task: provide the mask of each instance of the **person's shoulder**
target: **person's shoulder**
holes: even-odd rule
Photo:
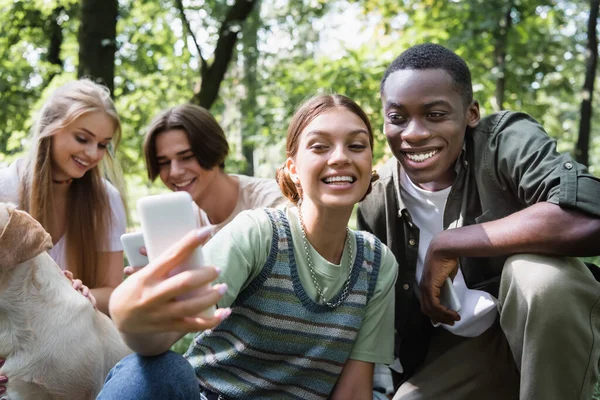
[[[233,175],[239,179],[240,187],[242,194],[244,205],[244,207],[250,208],[267,207],[275,207],[283,203],[285,200],[280,188],[275,179],[271,178],[264,178],[242,175]]]
[[[536,130],[542,127],[540,125],[532,116],[523,112],[504,110],[505,111],[496,112],[481,118],[480,122],[475,129],[475,132],[488,136],[491,135],[497,135],[502,133],[509,129],[517,127],[521,129],[528,127],[528,126],[535,127]]]
[[[111,182],[104,178],[102,180],[106,191],[109,197],[120,196],[120,192],[118,190]]]
[[[252,209],[244,210],[237,214],[230,223],[225,226],[232,224],[232,229],[237,229],[236,227],[250,226],[254,226],[258,227],[263,226],[269,223],[269,215],[266,208],[258,208]]]
[[[381,255],[382,250],[385,246],[376,236],[369,232],[361,230],[351,230],[357,239],[358,241],[359,237],[362,241],[363,245],[373,252],[377,252]]]
[[[398,161],[393,156],[381,166],[376,169],[379,177],[372,185],[371,193],[364,198],[359,204],[359,208],[363,213],[371,210],[378,213],[382,208],[390,191],[394,189],[394,171],[398,166]]]
[[[124,200],[120,192],[112,183],[105,179],[103,181],[104,187],[108,198],[110,209],[112,210],[113,216],[118,222],[118,225],[122,227],[118,229],[124,229],[127,222],[127,212]]]
[[[245,210],[236,215],[232,220],[221,228],[208,243],[213,251],[223,251],[222,243],[241,243],[243,247],[247,245],[243,243],[253,243],[260,242],[262,237],[272,237],[272,227],[270,219],[265,209],[255,209],[251,210]]]
[[[390,182],[393,178],[393,173],[395,168],[397,168],[398,163],[395,157],[392,156],[381,166],[376,169],[379,176],[379,179],[374,183],[385,184]]]
[[[360,230],[356,230],[358,231],[353,231],[357,238],[361,237],[363,241],[363,245],[367,247],[369,252],[373,252],[375,258],[379,259],[380,268],[383,268],[387,270],[397,270],[398,266],[397,262],[395,257],[389,248],[374,235],[368,232]]]
[[[273,178],[263,178],[257,177],[238,174],[231,174],[238,178],[240,183],[241,187],[247,190],[259,190],[263,188],[269,188],[278,189],[279,187],[275,179]]]
[[[114,206],[115,204],[119,204],[123,205],[123,200],[121,194],[117,188],[109,181],[108,180],[103,178],[102,180],[106,191],[106,193],[111,204],[111,206]]]
[[[473,147],[472,152],[478,156],[476,160],[489,160],[488,168],[496,168],[496,166],[492,161],[497,159],[501,159],[508,156],[519,154],[525,149],[540,146],[546,143],[554,141],[548,134],[540,123],[531,116],[523,112],[507,111],[501,111],[482,118],[479,124],[473,131]]]
[[[394,171],[398,166],[398,161],[393,156],[382,165],[376,169],[379,178],[372,184],[373,192],[385,191],[387,187],[394,184]],[[371,196],[369,195],[367,199]]]

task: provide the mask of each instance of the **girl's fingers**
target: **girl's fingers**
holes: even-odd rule
[[[74,279],[72,285],[74,289],[79,290],[80,290],[83,285],[82,281],[79,279]]]
[[[227,284],[219,284],[207,290],[207,292],[200,294],[196,297],[184,300],[173,301],[165,307],[164,311],[169,317],[176,318],[195,317],[214,306],[227,290]]]
[[[231,310],[227,308],[228,309],[220,309],[215,312],[214,316],[209,318],[195,317],[187,317],[182,319],[175,322],[174,330],[182,332],[196,332],[214,328],[216,326],[231,314]]]
[[[63,273],[64,275],[72,281],[73,280],[73,276],[72,272],[68,270],[64,270]]]
[[[218,277],[219,273],[214,267],[204,267],[194,270],[184,271],[165,280],[158,283],[154,289],[156,294],[156,300],[161,300],[166,302],[176,297],[187,293],[193,290],[201,288],[204,286],[208,285]]]
[[[124,274],[128,276],[129,276],[139,271],[145,267],[138,267],[128,266],[124,268]]]

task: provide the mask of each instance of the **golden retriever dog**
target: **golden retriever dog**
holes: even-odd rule
[[[52,245],[50,237],[38,222],[26,213],[15,209],[12,205],[0,203],[0,358],[6,358],[5,364],[0,368],[0,376],[8,376],[7,392],[0,397],[9,400],[44,399],[93,399],[98,394],[109,371],[119,360],[131,352],[123,342],[116,328],[108,317],[95,309],[87,298],[73,288],[70,281],[46,252]]]

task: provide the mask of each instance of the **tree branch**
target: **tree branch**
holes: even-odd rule
[[[208,68],[207,62],[202,55],[201,49],[193,32],[190,24],[185,14],[185,9],[182,0],[175,0],[176,5],[181,15],[182,20],[185,26],[188,33],[192,38],[201,62],[201,75],[203,78]]]
[[[257,0],[236,0],[235,4],[230,7],[219,30],[217,43],[214,54],[214,60],[202,78],[200,91],[192,98],[192,102],[209,109],[217,98],[220,85],[224,78],[229,63],[232,57],[238,37],[242,25],[249,15],[257,2]],[[240,28],[236,29],[237,24]]]

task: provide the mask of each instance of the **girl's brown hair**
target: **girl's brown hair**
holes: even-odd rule
[[[113,121],[115,133],[107,151],[98,167],[91,169],[82,178],[73,180],[68,190],[66,208],[69,214],[66,224],[65,239],[67,262],[68,269],[87,286],[93,288],[98,286],[96,279],[99,261],[97,249],[108,249],[111,215],[112,211],[103,178],[107,179],[122,193],[124,188],[121,171],[114,157],[114,152],[120,140],[121,129],[120,120],[107,88],[87,79],[83,79],[67,83],[54,91],[43,107],[32,131],[32,148],[28,154],[23,177],[20,181],[20,207],[34,217],[49,232],[53,224],[54,203],[52,173],[52,143],[54,135],[84,115],[94,112],[103,112]]]
[[[161,133],[172,130],[183,130],[187,137],[192,151],[200,166],[207,171],[217,166],[223,169],[225,160],[229,151],[228,143],[222,128],[208,110],[202,107],[191,104],[183,104],[163,111],[153,119],[147,131],[144,143],[144,155],[149,179],[153,182],[160,172],[156,151],[156,138]]]
[[[328,95],[324,94],[312,97],[301,105],[294,114],[287,131],[286,150],[286,154],[288,158],[294,158],[297,153],[300,140],[300,136],[304,129],[317,117],[325,112],[337,107],[344,108],[353,113],[361,119],[367,128],[371,150],[373,152],[373,134],[371,125],[367,116],[360,106],[348,97],[338,94],[334,94]],[[294,183],[289,174],[285,164],[278,168],[276,174],[276,179],[284,196],[288,198],[292,203],[297,204],[301,198],[301,189]],[[372,190],[370,184],[368,190],[365,196]]]

